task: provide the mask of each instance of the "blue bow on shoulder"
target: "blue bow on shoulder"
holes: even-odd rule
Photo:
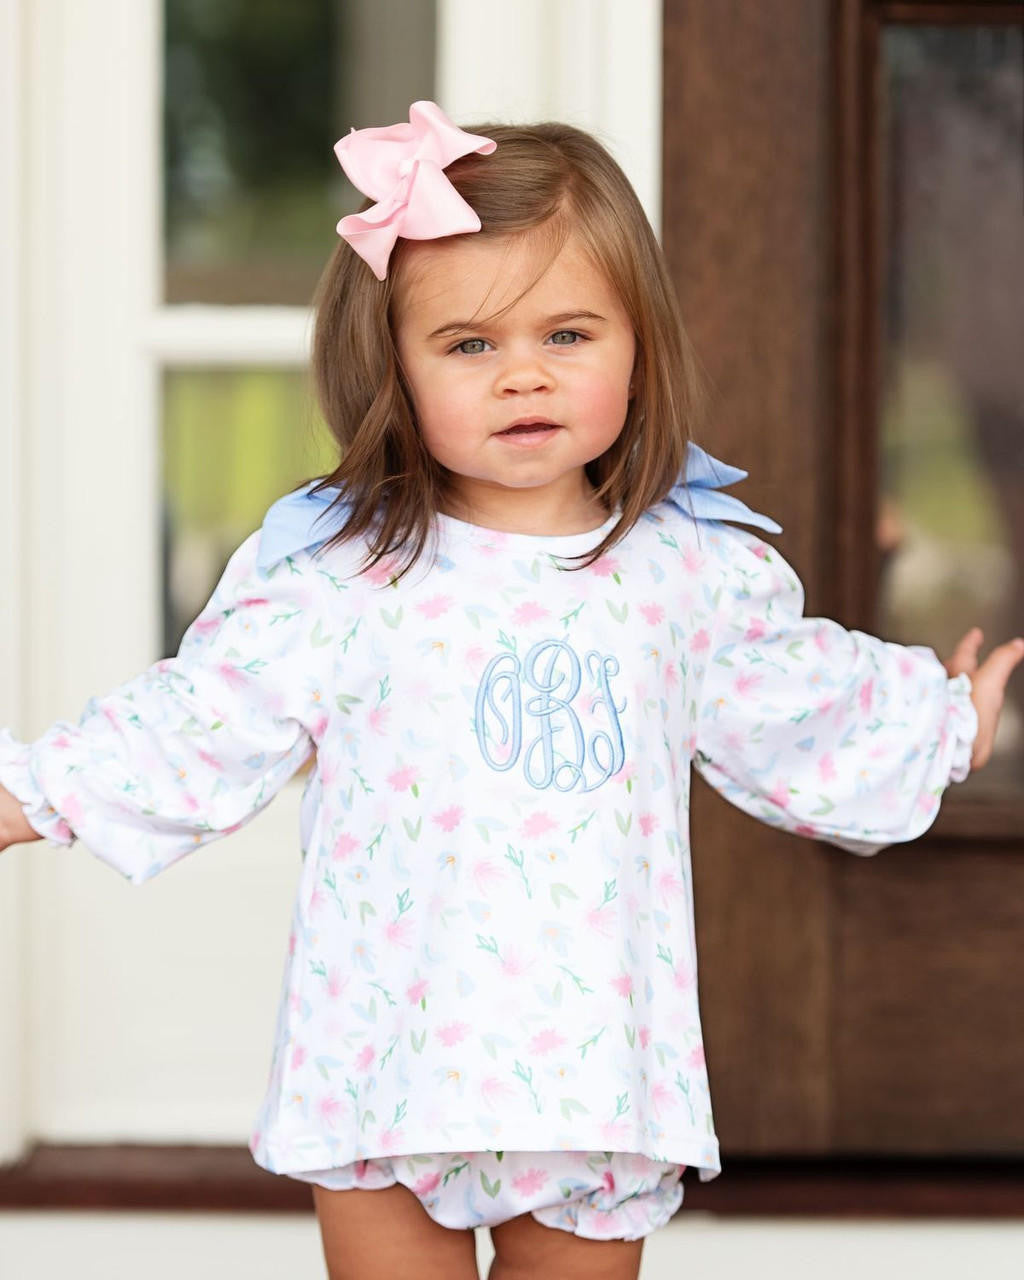
[[[699,446],[689,443],[684,475],[670,490],[667,499],[695,520],[725,520],[752,525],[772,533],[781,533],[781,526],[767,516],[755,512],[735,497],[719,492],[720,488],[748,477],[748,472],[715,459]],[[337,528],[315,527],[341,491],[333,485],[315,494],[309,491],[319,482],[315,480],[275,502],[268,510],[262,525],[257,560],[258,567],[266,569],[282,559],[303,550],[312,549],[326,541]]]

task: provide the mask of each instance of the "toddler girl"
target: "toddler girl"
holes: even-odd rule
[[[643,1240],[679,1208],[686,1166],[708,1181],[721,1171],[699,1023],[688,824],[690,762],[730,801],[766,823],[862,853],[917,837],[933,822],[943,789],[988,759],[1004,687],[1024,642],[1003,644],[979,667],[980,632],[970,631],[950,661],[802,615],[802,587],[785,560],[752,529],[780,529],[718,489],[745,476],[687,442],[700,405],[695,368],[660,249],[623,172],[590,135],[565,125],[455,127],[433,102],[417,102],[407,124],[351,132],[335,148],[348,175],[370,199],[337,227],[342,238],[318,288],[314,367],[320,402],[341,454],[335,472],[281,499],[237,550],[178,652],[25,745],[0,732],[0,847],[42,836],[66,846],[77,838],[136,885],[251,819],[315,751],[302,802],[300,873],[269,1085],[249,1146],[262,1168],[311,1182],[331,1278],[476,1276],[473,1227],[490,1226],[497,1254],[491,1277],[636,1277]]]

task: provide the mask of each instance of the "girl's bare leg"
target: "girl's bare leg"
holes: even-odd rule
[[[487,1280],[637,1280],[644,1240],[630,1241],[618,1240],[598,1241],[576,1236],[560,1229],[547,1227],[527,1213],[490,1229],[495,1255]]]
[[[374,1190],[357,1189],[334,1191],[313,1184],[313,1196],[320,1227],[329,1280],[480,1280],[476,1264],[475,1233],[470,1229],[447,1229],[433,1220],[413,1193],[402,1184]]]

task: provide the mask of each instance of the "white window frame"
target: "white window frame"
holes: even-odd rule
[[[89,696],[116,686],[159,654],[159,436],[161,372],[174,365],[303,367],[308,361],[311,317],[307,307],[163,306],[160,180],[162,0],[0,0],[0,349],[0,723],[31,739],[56,718],[75,719]],[[0,1163],[18,1158],[31,1141],[244,1141],[265,1081],[298,850],[296,782],[252,826],[139,891],[75,845],[69,852],[38,843],[7,852],[0,865]],[[597,132],[631,177],[657,232],[660,212],[661,4],[656,0],[567,0],[553,8],[543,0],[439,0],[437,99],[454,119],[564,119]],[[213,938],[247,978],[206,995]],[[249,895],[243,917],[222,912],[223,936],[217,932],[218,905],[236,901],[241,877]],[[194,1062],[186,1046],[221,1036],[219,1051]]]

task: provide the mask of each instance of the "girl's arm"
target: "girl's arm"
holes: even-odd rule
[[[102,698],[91,698],[77,724],[58,720],[34,743],[20,743],[0,728],[0,785],[15,798],[17,814],[6,804],[0,822],[26,840],[25,823],[56,845],[69,845],[79,837],[94,854],[139,885],[201,845],[239,828],[264,808],[313,751],[326,723],[324,708],[333,658],[328,635],[321,629],[323,578],[302,553],[263,571],[257,564],[259,533],[254,533],[234,552],[211,599],[186,632],[177,656],[160,661]]]
[[[707,537],[719,570],[709,589],[718,606],[715,634],[707,657],[702,695],[697,708],[695,767],[727,800],[766,823],[865,854],[920,836],[934,821],[944,789],[988,757],[1005,682],[1021,657],[1012,641],[978,668],[975,642],[963,641],[947,668],[929,648],[890,643],[823,618],[803,617],[803,589],[794,571],[774,548],[748,531],[715,524]]]
[[[8,791],[0,785],[0,852],[13,844],[37,840],[43,837],[30,825],[24,813],[21,803]]]

